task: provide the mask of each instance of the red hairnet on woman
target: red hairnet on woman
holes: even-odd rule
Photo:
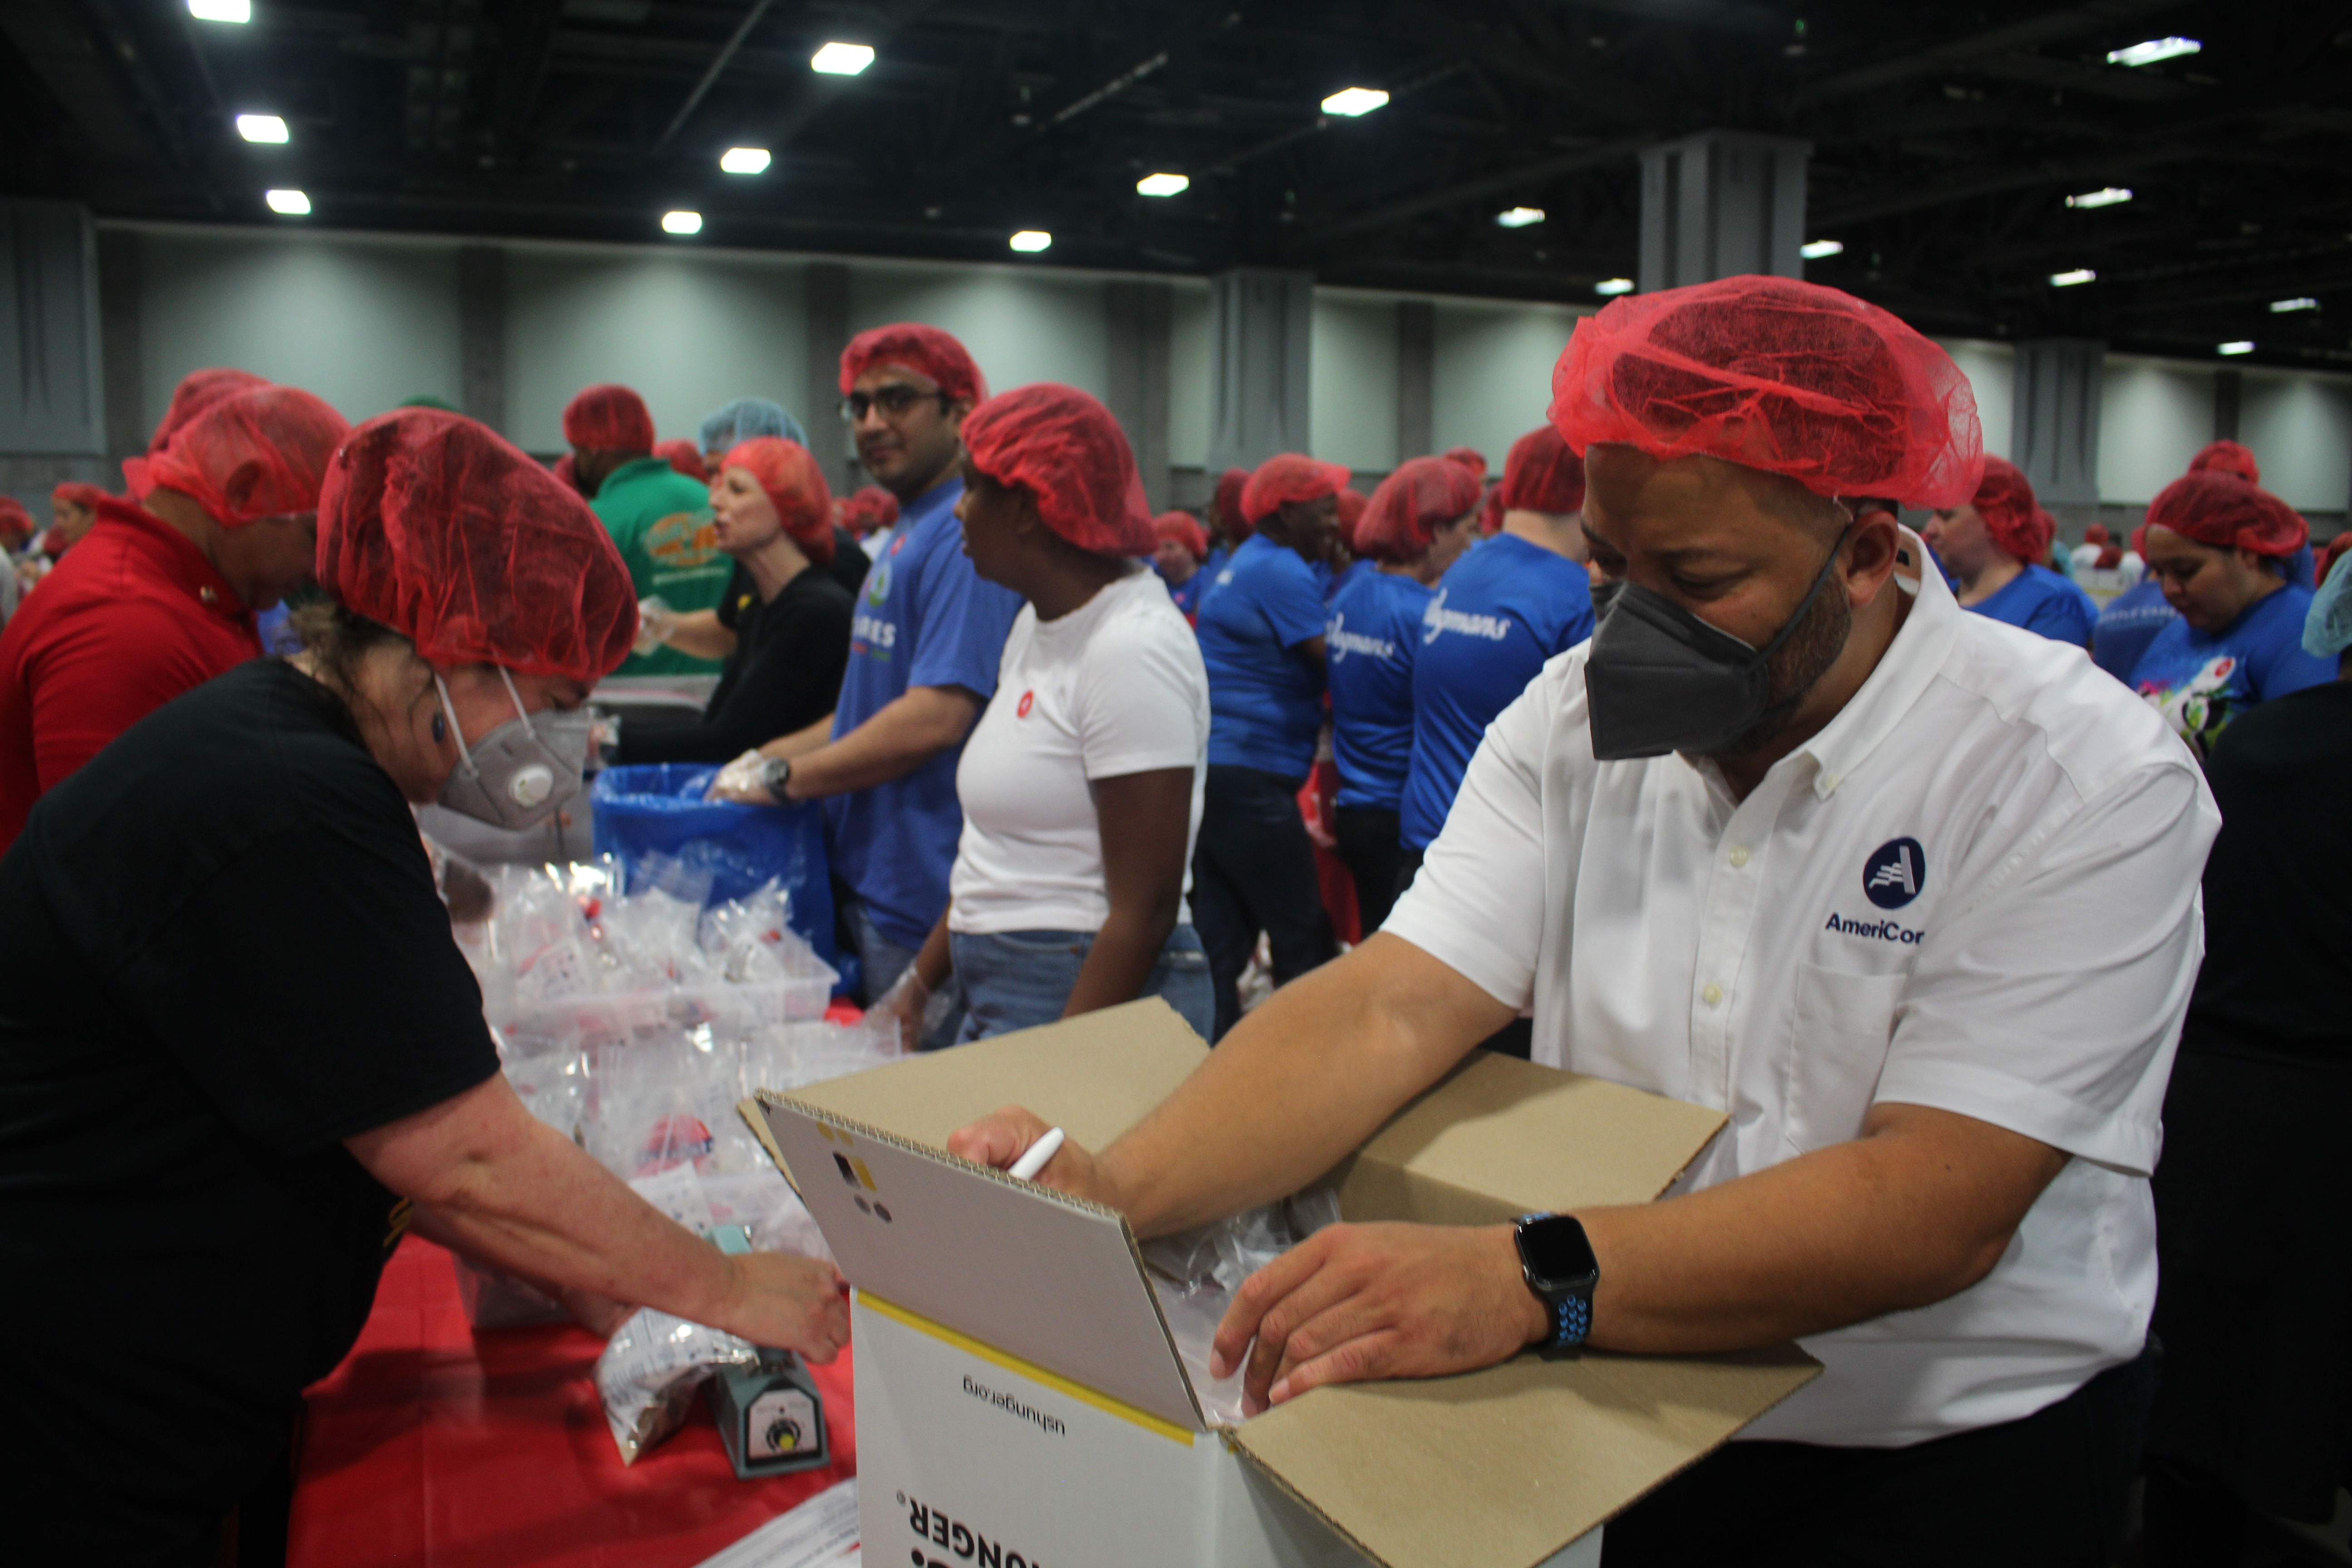
[[[146,460],[143,501],[101,497],[89,535],[60,560],[0,636],[0,849],[16,838],[34,803],[152,710],[262,652],[254,617],[312,575],[319,490],[328,461],[348,427],[336,411],[306,392],[263,384],[212,400]]]
[[[2130,682],[2201,755],[2211,748],[2235,716],[2263,701],[2336,679],[2335,661],[2312,656],[2302,646],[2301,632],[2314,593],[2289,578],[2290,563],[2308,544],[2305,521],[2284,501],[2225,468],[2193,471],[2161,490],[2147,510],[2143,535],[2148,571],[2178,617],[2157,633],[2130,671]]]
[[[2038,502],[2023,472],[2002,458],[1988,457],[1978,489],[1967,505],[1934,510],[1921,531],[1925,541],[1958,582],[1956,593],[1961,605],[1989,617],[2076,647],[2087,646],[2099,609],[2084,590],[2048,565],[2055,525]]]
[[[55,486],[51,491],[52,531],[66,548],[84,537],[95,524],[100,507],[110,499],[108,493],[96,485],[77,481],[68,481]]]
[[[1402,865],[1401,811],[1413,740],[1413,665],[1438,583],[1470,545],[1482,491],[1481,470],[1450,456],[1411,459],[1378,486],[1357,531],[1357,549],[1363,561],[1347,575],[1332,600],[1328,635],[1333,750],[1339,778],[1333,820],[1339,852],[1352,875],[1360,931],[1370,934],[1383,922],[1396,896]]]
[[[684,618],[644,605],[636,646],[642,650],[658,643],[724,654],[724,669],[700,719],[689,721],[628,720],[619,738],[619,762],[727,762],[780,735],[794,733],[833,712],[848,658],[853,611],[851,595],[827,568],[835,552],[835,506],[817,463],[801,445],[775,437],[758,437],[738,444],[724,454],[709,492],[718,547],[735,561],[735,578],[709,620],[727,640],[698,634]]]
[[[14,1342],[0,1353],[14,1388],[42,1409],[47,1439],[11,1460],[0,1488],[8,1507],[67,1509],[91,1562],[211,1562],[228,1516],[286,1457],[302,1388],[339,1363],[367,1320],[383,1265],[407,1229],[556,1290],[605,1323],[635,1304],[826,1360],[847,1338],[842,1286],[829,1264],[768,1253],[730,1258],[673,1222],[522,1106],[507,1082],[410,809],[432,801],[508,827],[545,817],[579,787],[588,689],[625,654],[635,616],[626,570],[587,506],[534,461],[470,419],[415,408],[362,425],[336,452],[320,501],[319,577],[331,601],[299,614],[309,651],[293,661],[258,658],[165,706],[42,801],[0,872],[0,984],[14,1000],[0,1022],[0,1093],[45,1113],[0,1118],[0,1213],[19,1278],[73,1279],[76,1331],[142,1347],[137,1356],[68,1356]],[[201,1440],[163,1445],[127,1468],[110,1459],[107,1433],[131,1407]],[[156,1247],[93,1240],[128,1234],[169,1239],[173,1332],[154,1334]]]
[[[1196,618],[1202,595],[1213,579],[1203,565],[1210,553],[1209,536],[1191,512],[1173,510],[1160,514],[1153,522],[1157,541],[1153,564],[1169,588],[1171,598],[1190,624]]]
[[[1209,720],[1207,679],[1194,639],[1157,574],[1136,559],[1152,551],[1156,534],[1127,438],[1100,402],[1074,387],[1042,383],[985,400],[962,422],[964,492],[956,509],[973,570],[1024,601],[1003,648],[994,695],[963,750],[956,778],[965,822],[946,907],[908,970],[875,1007],[914,1042],[931,997],[954,978],[966,1009],[961,1040],[975,1040],[1150,995],[1160,995],[1199,1030],[1211,1021],[1207,968],[1186,907],[1186,868],[1198,816]]]

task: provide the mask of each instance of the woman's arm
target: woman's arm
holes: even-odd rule
[[[630,763],[666,762],[726,763],[761,745],[819,723],[828,726],[847,660],[848,611],[843,602],[781,597],[760,613],[779,617],[778,625],[755,624],[755,639],[723,699],[697,721],[642,721],[622,726],[620,761]]]
[[[1132,1000],[1139,994],[1170,936],[1181,903],[1191,817],[1193,770],[1183,766],[1089,781],[1098,818],[1109,910],[1065,1006],[1066,1018]]]

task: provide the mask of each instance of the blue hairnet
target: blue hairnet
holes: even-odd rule
[[[701,423],[699,446],[704,452],[730,449],[738,443],[760,437],[777,437],[806,448],[809,440],[803,426],[790,412],[772,401],[758,398],[742,398],[706,416]]]
[[[2305,651],[2317,658],[2335,657],[2352,645],[2352,553],[2339,558],[2325,581],[2321,583],[2309,607],[2301,637]]]

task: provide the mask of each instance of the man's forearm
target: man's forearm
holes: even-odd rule
[[[1627,1352],[1703,1353],[1773,1344],[1945,1300],[1979,1280],[1995,1265],[2032,1202],[2067,1162],[2064,1154],[2022,1136],[1959,1115],[1914,1107],[1882,1107],[1874,1131],[1698,1193],[1647,1205],[1579,1212],[1601,1269],[1593,1311],[1593,1344]]]
[[[1294,1192],[1330,1169],[1406,1102],[1435,1081],[1506,1020],[1510,1011],[1429,955],[1393,936],[1378,934],[1352,952],[1282,988],[1246,1017],[1168,1100],[1102,1155],[1104,1170],[1118,1203],[1141,1236],[1157,1235],[1202,1224]]]
[[[830,712],[799,731],[768,742],[758,748],[761,755],[772,760],[792,760],[795,762],[829,744],[835,715]]]
[[[906,776],[962,742],[977,720],[982,705],[977,698],[960,688],[915,687],[893,700],[845,736],[795,757],[785,792],[792,801],[817,799],[868,788]]]

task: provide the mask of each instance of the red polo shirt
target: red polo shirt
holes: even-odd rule
[[[97,524],[37,585],[0,635],[0,852],[20,835],[34,803],[136,721],[173,699],[262,652],[252,615],[194,542],[139,507],[110,499],[100,506]]]

